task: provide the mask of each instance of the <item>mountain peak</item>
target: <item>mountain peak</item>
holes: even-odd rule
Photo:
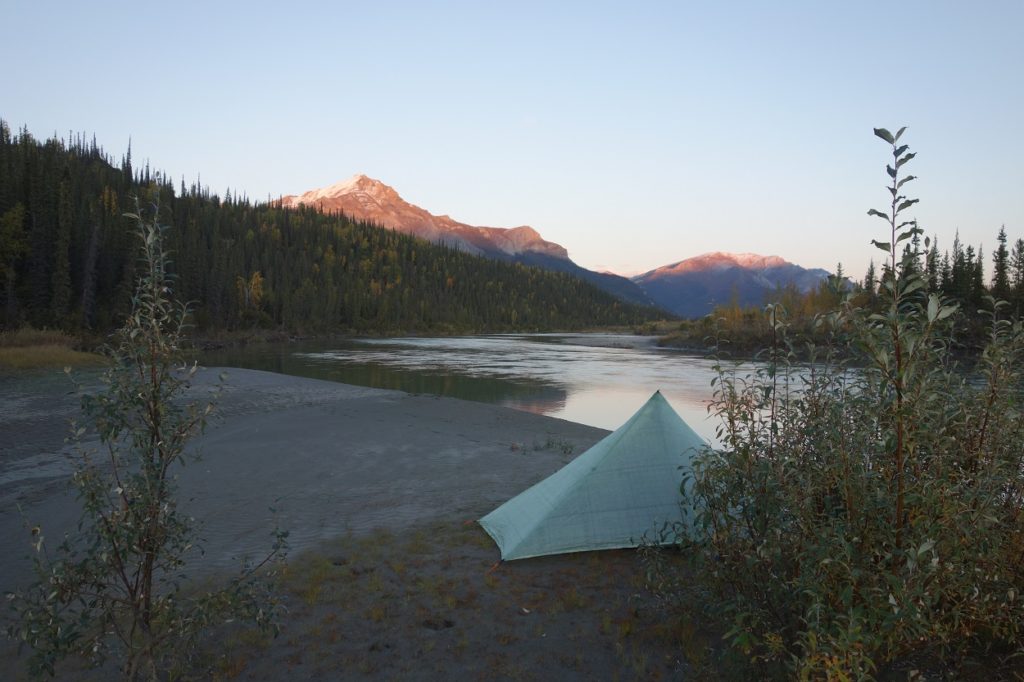
[[[741,305],[758,305],[764,302],[766,295],[781,287],[793,286],[802,291],[809,291],[829,275],[826,271],[818,269],[808,270],[774,255],[768,256],[750,253],[709,252],[658,268],[633,278],[659,305],[685,317],[697,317],[708,313],[716,305],[735,300]]]
[[[356,174],[346,179],[325,187],[309,191],[297,196],[289,195],[288,199],[294,198],[294,203],[313,204],[324,199],[332,199],[359,192],[367,192],[379,194],[389,191],[394,192],[392,188],[380,181],[363,174]]]
[[[705,253],[655,269],[633,279],[654,277],[655,278],[669,275],[695,271],[718,270],[733,268],[739,268],[747,270],[760,270],[790,266],[794,265],[776,255],[767,256],[751,253],[734,253],[717,251]]]
[[[477,227],[458,222],[447,215],[435,215],[402,199],[394,189],[379,180],[358,173],[348,178],[328,186],[308,191],[300,195],[283,196],[280,203],[288,208],[302,204],[319,207],[326,211],[341,212],[355,219],[366,221],[435,242],[443,242],[473,254],[508,257],[531,253],[568,261],[568,253],[562,246],[545,240],[532,228],[525,226],[513,228]]]

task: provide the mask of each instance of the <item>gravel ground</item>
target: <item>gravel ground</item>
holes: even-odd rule
[[[199,373],[192,389],[199,398],[213,390],[221,371],[228,373],[215,420],[195,443],[200,459],[179,470],[180,505],[199,521],[205,554],[190,567],[192,577],[214,578],[269,549],[274,525],[288,529],[292,554],[281,591],[287,609],[281,637],[270,642],[241,628],[214,632],[194,674],[202,679],[590,679],[673,678],[689,668],[679,661],[679,625],[663,623],[638,581],[640,569],[634,552],[600,552],[498,564],[498,549],[474,520],[557,469],[605,435],[600,429],[486,404],[359,387],[248,370],[205,369]],[[71,470],[70,448],[62,446],[68,420],[77,414],[77,399],[62,376],[36,375],[0,380],[0,571],[3,592],[20,587],[30,579],[28,524],[41,526],[50,545],[75,526],[79,509],[65,482]],[[112,671],[80,671],[71,666],[62,671],[62,678],[105,679]],[[9,665],[12,678],[23,675],[23,660],[4,655],[0,670]]]

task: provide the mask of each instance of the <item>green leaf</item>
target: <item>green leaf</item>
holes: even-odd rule
[[[904,184],[908,182],[916,179],[916,176],[910,175],[900,180],[897,184],[897,188],[901,187]]]
[[[887,221],[889,220],[889,216],[885,213],[874,209],[868,209],[870,210],[866,213],[870,216],[877,216]]]
[[[887,172],[891,178],[895,179],[897,175],[897,173],[896,169],[889,165],[887,165],[886,168]]]
[[[955,305],[951,305],[943,306],[940,310],[936,319],[939,320],[945,319],[956,312],[959,306]]]
[[[894,150],[894,156],[898,157],[902,155],[909,147],[909,145],[903,145]]]
[[[927,309],[927,318],[930,323],[935,321],[939,311],[939,301],[937,295],[931,294],[929,297]]]
[[[871,240],[872,244],[881,250],[887,253],[890,253],[892,248],[890,242],[882,242],[875,240]]]
[[[902,202],[895,211],[898,213],[908,208],[916,203],[918,203],[919,199],[909,199]]]
[[[895,140],[893,136],[887,129],[881,128],[874,128],[874,134],[878,137],[882,139],[891,144],[895,144]]]
[[[909,153],[901,158],[897,159],[896,164],[896,168],[900,167],[911,160],[916,157],[916,153]]]
[[[903,290],[903,294],[908,294],[919,289],[923,287],[923,281],[918,278],[914,278],[909,281],[905,286]]]
[[[894,143],[899,140],[902,135],[907,128],[906,126],[902,126],[896,134],[894,138],[893,143]]]

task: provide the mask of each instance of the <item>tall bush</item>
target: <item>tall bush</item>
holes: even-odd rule
[[[99,451],[80,446],[73,481],[84,510],[76,537],[67,536],[51,555],[38,528],[35,545],[38,581],[27,590],[9,596],[18,618],[8,632],[32,648],[31,667],[34,673],[54,675],[57,661],[74,654],[97,666],[113,653],[125,679],[161,678],[186,664],[195,647],[197,635],[207,625],[231,617],[248,617],[270,628],[273,602],[262,583],[253,580],[254,567],[247,568],[224,588],[199,594],[184,590],[186,561],[197,540],[192,520],[177,509],[175,472],[186,461],[186,444],[203,429],[214,402],[189,400],[189,385],[197,368],[181,362],[181,345],[189,314],[188,306],[174,301],[163,234],[154,206],[152,218],[132,213],[141,243],[140,272],[130,314],[111,349],[113,365],[104,377],[105,390],[83,398],[83,413],[99,438]],[[283,552],[283,533],[267,559]],[[82,427],[75,434],[79,439],[88,430]]]
[[[888,209],[868,211],[886,223],[886,236],[873,242],[889,260],[880,292],[886,303],[881,313],[858,309],[849,298],[817,322],[831,332],[830,341],[809,350],[813,362],[796,366],[782,311],[771,305],[768,312],[775,340],[756,370],[747,372],[719,361],[712,411],[720,418],[719,447],[708,449],[692,463],[691,526],[683,530],[680,541],[691,564],[690,585],[676,584],[722,622],[731,646],[762,673],[813,679],[869,679],[892,667],[926,659],[954,666],[980,651],[1006,657],[1021,653],[1024,572],[1024,420],[1020,414],[1024,341],[1020,320],[1005,319],[1003,302],[989,301],[989,342],[971,372],[957,365],[949,349],[956,308],[933,294],[927,296],[921,275],[900,258],[901,244],[921,233],[915,221],[903,217],[917,200],[907,198],[905,166],[915,157],[897,134],[879,128],[874,133],[890,146]]]

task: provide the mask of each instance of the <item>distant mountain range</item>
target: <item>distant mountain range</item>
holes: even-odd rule
[[[692,318],[707,315],[716,304],[727,303],[735,299],[740,306],[758,305],[764,302],[767,294],[779,288],[793,286],[801,292],[812,290],[831,274],[822,269],[806,269],[776,256],[763,256],[749,253],[737,254],[715,252],[705,254],[660,267],[632,278],[659,306],[682,317]]]
[[[709,253],[661,267],[630,279],[609,273],[591,271],[574,263],[563,246],[546,240],[531,226],[508,228],[473,226],[459,222],[446,215],[435,215],[406,201],[391,187],[378,180],[359,174],[334,185],[280,198],[285,207],[312,206],[327,212],[340,212],[352,218],[445,244],[476,255],[526,264],[576,275],[627,302],[658,306],[681,317],[699,317],[709,313],[716,304],[726,303],[735,298],[742,305],[756,305],[764,302],[766,294],[780,287],[791,285],[804,292],[815,287],[830,274],[822,269],[806,269],[775,256],[749,254]]]

